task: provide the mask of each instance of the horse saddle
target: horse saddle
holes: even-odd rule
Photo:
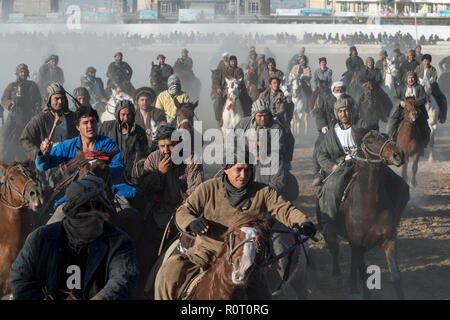
[[[206,272],[206,270],[202,270],[202,271],[195,275],[191,280],[187,286],[184,290],[181,297],[181,300],[189,300],[191,296],[195,289],[202,279]]]

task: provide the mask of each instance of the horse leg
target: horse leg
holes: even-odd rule
[[[364,259],[364,253],[363,249],[355,246],[351,244],[351,259],[350,282],[350,290],[351,294],[358,294],[358,277],[363,293],[363,299],[369,299],[370,297],[369,292],[366,283],[366,279],[367,279],[365,270],[366,270]]]
[[[305,131],[305,135],[307,135],[308,131],[308,124],[307,113],[305,112],[303,113],[304,121]]]
[[[414,188],[415,187],[417,183],[416,180],[416,175],[418,168],[419,156],[417,153],[413,155],[412,174],[411,184]]]
[[[407,179],[407,171],[409,160],[409,156],[407,153],[405,156],[405,161],[402,167],[402,177],[405,181],[409,181]]]
[[[391,280],[393,283],[398,299],[404,300],[404,295],[402,285],[402,281],[397,261],[396,240],[392,239],[390,240],[386,240],[382,245],[385,252],[387,262],[391,275]]]
[[[322,232],[329,251],[332,257],[332,276],[341,277],[342,274],[339,265],[339,244],[337,234],[336,226],[336,222],[330,219],[327,215],[320,213],[320,211],[317,211],[320,216],[320,222],[322,226]],[[319,210],[318,205],[317,206],[316,210]]]
[[[430,141],[428,145],[430,151],[429,152],[429,156],[428,160],[430,163],[434,161],[434,138],[435,128],[434,130],[433,126],[430,126],[431,131],[430,136]]]

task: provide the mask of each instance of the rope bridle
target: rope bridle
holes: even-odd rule
[[[228,242],[229,250],[227,254],[227,261],[231,266],[232,262],[232,257],[235,252],[241,247],[247,243],[251,242],[255,243],[259,240],[259,236],[255,236],[250,238],[247,238],[238,243],[235,247],[233,247],[234,239],[235,236],[233,232],[230,232],[227,238],[224,243],[226,243],[227,240]]]
[[[25,198],[25,193],[28,183],[32,183],[37,186],[32,178],[31,173],[21,164],[16,164],[6,170],[5,175],[5,181],[2,185],[2,191],[0,197],[0,203],[8,208],[17,210],[22,208],[28,206],[29,200]],[[16,168],[18,167],[20,171],[27,179],[25,183],[21,192],[14,187],[10,182],[9,175],[10,170]],[[9,203],[3,196],[6,190],[9,190],[9,193],[13,192],[19,195],[20,199],[21,197],[22,204],[18,206],[15,206]]]
[[[383,154],[384,149],[388,144],[392,144],[395,145],[394,141],[390,139],[387,139],[383,144],[379,151],[377,152],[373,151],[368,147],[364,141],[361,144],[361,149],[364,154],[365,158],[363,158],[356,156],[354,157],[358,160],[360,160],[368,163],[377,164],[381,163],[386,164],[389,162],[386,158],[384,158],[382,154]],[[371,156],[378,157],[378,159],[371,159],[370,155]]]

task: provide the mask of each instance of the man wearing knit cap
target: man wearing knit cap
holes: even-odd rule
[[[181,86],[181,82],[178,76],[173,74],[168,79],[167,85],[168,89],[160,93],[157,98],[155,107],[165,112],[166,117],[168,122],[173,122],[176,116],[177,108],[174,99],[175,99],[181,104],[189,102],[189,96],[182,90]]]
[[[59,57],[53,54],[46,58],[45,62],[39,69],[36,81],[40,91],[42,97],[45,97],[47,87],[53,82],[56,82],[62,85],[64,84],[64,73],[62,69],[58,65],[59,61]]]
[[[74,102],[74,110],[75,112],[77,108],[82,105],[91,105],[91,97],[87,89],[83,87],[78,87],[76,88],[75,88],[72,94],[72,95],[76,100],[72,101]]]
[[[146,135],[145,130],[135,122],[136,117],[134,104],[127,100],[117,102],[115,110],[115,120],[103,122],[99,129],[99,134],[110,138],[116,142],[121,152],[123,163],[125,167],[125,176],[127,183],[133,184],[132,171],[136,164],[142,159],[146,158],[150,152],[149,146]]]
[[[8,163],[17,157],[17,159],[25,158],[25,155],[20,147],[19,140],[20,135],[23,129],[31,118],[41,110],[42,98],[38,87],[35,82],[28,80],[29,74],[29,70],[27,64],[19,64],[16,68],[16,80],[7,86],[1,98],[1,105],[10,112],[8,117],[1,129],[0,146],[0,156],[1,160]]]
[[[73,183],[66,189],[66,202],[63,210],[65,215],[62,221],[53,223],[39,228],[30,234],[18,256],[11,268],[10,282],[13,295],[15,300],[63,300],[67,299],[84,300],[115,300],[134,299],[139,271],[136,256],[136,251],[129,236],[111,223],[106,221],[114,210],[106,194],[106,186],[102,179],[92,175],[88,175]]]
[[[108,80],[107,85],[107,93],[110,94],[110,90],[118,88],[118,87],[126,93],[131,96],[133,95],[135,90],[131,82],[133,71],[129,64],[123,60],[123,56],[122,52],[116,52],[114,56],[115,61],[110,63],[107,70],[107,76]]]
[[[424,54],[422,57],[422,62],[415,70],[419,83],[423,85],[427,91],[428,95],[432,94],[436,101],[439,107],[439,119],[440,123],[445,123],[447,116],[447,98],[442,92],[437,81],[437,71],[435,67],[431,65],[432,58],[430,54]]]
[[[104,86],[102,79],[96,76],[96,69],[93,67],[88,67],[86,70],[85,76],[81,77],[80,82],[82,87],[86,88],[90,96],[91,102],[92,107],[96,110],[103,111],[104,106],[107,102],[107,95],[105,91]]]
[[[162,53],[157,56],[158,65],[155,65],[152,60],[152,68],[150,74],[150,86],[155,92],[157,96],[163,91],[168,89],[168,80],[170,76],[174,74],[173,68],[168,64],[165,63],[166,58]]]

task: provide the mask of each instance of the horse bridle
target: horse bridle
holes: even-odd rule
[[[255,236],[251,238],[245,239],[240,242],[233,248],[233,242],[235,235],[231,231],[228,236],[225,240],[224,244],[228,241],[229,250],[227,254],[227,261],[231,266],[232,262],[232,257],[235,252],[246,243],[251,242],[255,243],[255,242],[259,241],[259,236]]]
[[[382,156],[385,147],[390,143],[395,145],[394,141],[390,139],[387,139],[383,144],[378,153],[371,150],[370,150],[363,140],[361,144],[361,149],[363,152],[365,156],[365,158],[355,157],[359,160],[361,160],[370,163],[381,163],[385,164],[389,161]],[[370,159],[369,155],[374,156],[380,158],[378,159]]]
[[[27,178],[28,178],[24,185],[22,190],[21,192],[16,189],[10,182],[10,179],[5,179],[5,183],[2,186],[4,185],[3,189],[7,188],[20,196],[22,203],[20,206],[15,206],[8,203],[6,201],[3,197],[3,192],[1,192],[0,198],[0,202],[7,207],[11,209],[20,209],[24,207],[28,206],[29,202],[25,197],[25,191],[29,183],[33,183],[36,186],[28,170],[21,164],[17,164],[7,169],[5,173],[5,177],[6,177],[10,176],[8,175],[9,171],[17,167],[18,167],[22,174]]]

